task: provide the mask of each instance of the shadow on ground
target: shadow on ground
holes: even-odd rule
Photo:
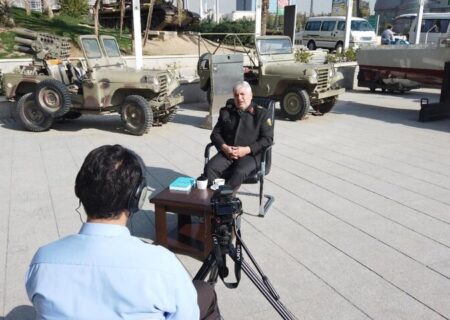
[[[391,123],[395,123],[418,128],[427,129],[445,132],[450,132],[450,118],[428,122],[419,122],[420,98],[423,97],[429,97],[430,102],[434,102],[439,101],[439,96],[434,94],[415,94],[405,98],[411,98],[411,105],[413,109],[395,108],[387,106],[376,106],[368,104],[357,103],[350,101],[339,101],[338,103],[332,112],[338,114],[346,114],[354,116],[373,119]]]
[[[155,240],[155,215],[153,210],[141,210],[133,214],[127,225],[130,230],[131,234],[137,237],[146,239]],[[166,168],[156,167],[152,167],[146,166],[146,177],[147,185],[151,191],[149,198],[153,197],[163,190],[165,188],[176,178],[181,176],[185,176],[185,174]],[[169,214],[167,222],[169,229],[174,228],[176,223],[176,217]]]
[[[114,133],[126,133],[123,128],[123,126],[119,116],[95,116],[89,115],[87,116],[83,116],[78,119],[74,120],[55,120],[50,130],[54,130],[64,132],[74,132],[82,130],[91,128]],[[20,131],[28,131],[22,127],[19,122],[16,121],[12,118],[8,118],[6,119],[1,119],[0,124],[3,127],[11,130]]]
[[[4,317],[0,317],[0,320],[34,320],[35,318],[35,312],[33,306],[22,305],[14,308]]]

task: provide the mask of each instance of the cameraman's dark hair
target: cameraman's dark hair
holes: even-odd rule
[[[128,209],[128,205],[131,194],[143,174],[139,158],[135,153],[119,145],[104,145],[93,150],[88,154],[76,178],[75,185],[75,193],[82,203],[86,213],[91,218],[118,218],[121,211]]]

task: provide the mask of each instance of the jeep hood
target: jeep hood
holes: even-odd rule
[[[296,77],[300,76],[309,75],[311,71],[319,69],[328,69],[327,65],[320,66],[316,65],[290,61],[285,61],[283,62],[271,63],[264,68],[266,75],[279,75]]]

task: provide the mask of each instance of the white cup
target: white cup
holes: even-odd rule
[[[221,178],[218,178],[214,179],[214,184],[218,186],[224,185],[225,183],[225,179]]]
[[[199,189],[203,190],[207,188],[208,180],[206,179],[204,180],[197,180],[196,184],[198,189]]]

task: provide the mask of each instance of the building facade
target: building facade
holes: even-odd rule
[[[251,11],[252,9],[252,0],[236,0],[236,11]]]

